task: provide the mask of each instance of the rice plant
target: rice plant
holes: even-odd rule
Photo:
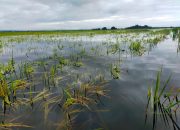
[[[147,114],[148,110],[152,111],[153,115],[153,130],[155,129],[158,124],[157,124],[159,116],[165,124],[166,126],[170,126],[170,122],[172,123],[174,130],[179,129],[180,129],[180,128],[176,121],[177,121],[175,117],[176,117],[176,111],[178,111],[180,102],[178,98],[179,98],[179,91],[174,91],[167,92],[166,89],[171,78],[171,76],[167,79],[164,85],[161,85],[161,79],[160,81],[162,70],[157,73],[157,77],[156,81],[155,90],[152,89],[154,88],[149,88],[148,91],[148,101],[146,109],[146,113],[145,122],[146,123],[148,115]]]

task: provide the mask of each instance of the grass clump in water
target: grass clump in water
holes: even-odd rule
[[[76,63],[75,61],[73,65],[76,67],[80,67],[84,65],[81,61],[77,61]]]
[[[140,56],[144,54],[145,50],[146,49],[142,46],[141,42],[132,42],[129,47],[130,50],[133,54],[140,55]]]

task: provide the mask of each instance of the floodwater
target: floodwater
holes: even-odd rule
[[[80,112],[74,120],[72,130],[93,130],[97,129],[120,130],[152,130],[153,126],[152,115],[151,111],[148,115],[148,120],[145,125],[146,106],[148,101],[147,96],[148,88],[150,87],[155,88],[157,72],[162,68],[161,82],[162,86],[172,73],[172,77],[168,85],[167,91],[171,86],[176,89],[180,88],[180,55],[178,52],[178,40],[172,40],[171,34],[157,44],[150,47],[150,43],[143,43],[144,49],[142,54],[133,53],[129,50],[129,46],[132,41],[136,41],[143,38],[146,39],[155,37],[144,33],[135,35],[134,33],[130,34],[120,34],[85,36],[58,36],[48,37],[44,36],[40,37],[30,36],[18,36],[12,38],[22,37],[25,39],[17,43],[17,41],[7,42],[11,37],[2,37],[1,39],[6,44],[1,48],[0,57],[0,62],[6,64],[13,54],[17,70],[18,68],[18,64],[25,62],[43,61],[48,62],[47,68],[53,64],[57,64],[57,62],[53,62],[53,56],[64,57],[68,59],[77,59],[83,63],[82,67],[69,66],[65,66],[59,75],[65,78],[56,83],[56,87],[52,87],[49,91],[54,92],[54,95],[61,95],[61,86],[65,88],[67,84],[71,84],[78,79],[79,83],[87,82],[91,79],[101,77],[108,82],[105,86],[107,90],[107,97],[102,97],[100,102],[91,106],[92,110]],[[17,123],[19,122],[26,125],[32,126],[31,128],[21,127],[13,127],[13,129],[22,130],[30,129],[37,130],[42,129],[46,130],[56,129],[60,129],[59,125],[64,118],[62,110],[57,104],[53,106],[45,120],[44,108],[40,106],[40,102],[36,102],[33,107],[23,105],[15,109],[8,108],[5,115],[2,114],[1,121],[8,122],[8,121]],[[163,121],[159,116],[155,130],[173,130],[172,123],[167,127]],[[120,75],[118,79],[114,79],[111,73],[111,65],[117,65],[120,69]],[[41,82],[41,76],[42,70],[36,66],[36,70],[34,76],[36,80]],[[118,44],[118,51],[112,52],[107,50],[114,44]],[[36,87],[35,93],[44,89],[43,83],[39,83]],[[177,112],[177,124],[180,124],[180,116]],[[3,110],[1,106],[0,112],[3,113]]]

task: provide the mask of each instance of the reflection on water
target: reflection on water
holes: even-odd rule
[[[180,80],[180,58],[177,54],[179,48],[178,37],[180,32],[170,33],[167,30],[163,31],[154,31],[132,33],[114,34],[87,36],[60,36],[56,35],[44,36],[28,36],[6,37],[0,37],[3,44],[2,52],[0,54],[1,65],[0,66],[2,79],[1,80],[1,86],[8,86],[6,90],[0,88],[0,96],[3,102],[0,104],[1,108],[1,115],[0,119],[6,128],[11,125],[15,129],[71,129],[75,130],[84,129],[88,130],[103,129],[107,129],[114,130],[118,129],[137,130],[152,130],[153,119],[155,119],[156,125],[155,129],[162,130],[174,129],[174,125],[178,130],[179,118],[179,107],[177,107],[176,114],[177,120],[169,114],[171,112],[161,109],[164,103],[158,102],[158,113],[154,116],[153,112],[148,113],[148,119],[145,124],[148,88],[155,88],[154,84],[157,82],[157,72],[162,66],[163,70],[161,77],[161,84],[165,83],[171,73],[173,73],[168,85],[175,90],[179,90]],[[159,120],[159,112],[165,112],[167,115],[162,114],[162,120]],[[168,86],[165,91],[170,91]],[[169,123],[173,119],[175,123]],[[174,101],[176,98],[171,97]]]

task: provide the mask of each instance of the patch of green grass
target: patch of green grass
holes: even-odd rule
[[[145,48],[143,47],[141,42],[132,42],[129,47],[130,51],[134,54],[140,55],[144,54],[145,50]]]

